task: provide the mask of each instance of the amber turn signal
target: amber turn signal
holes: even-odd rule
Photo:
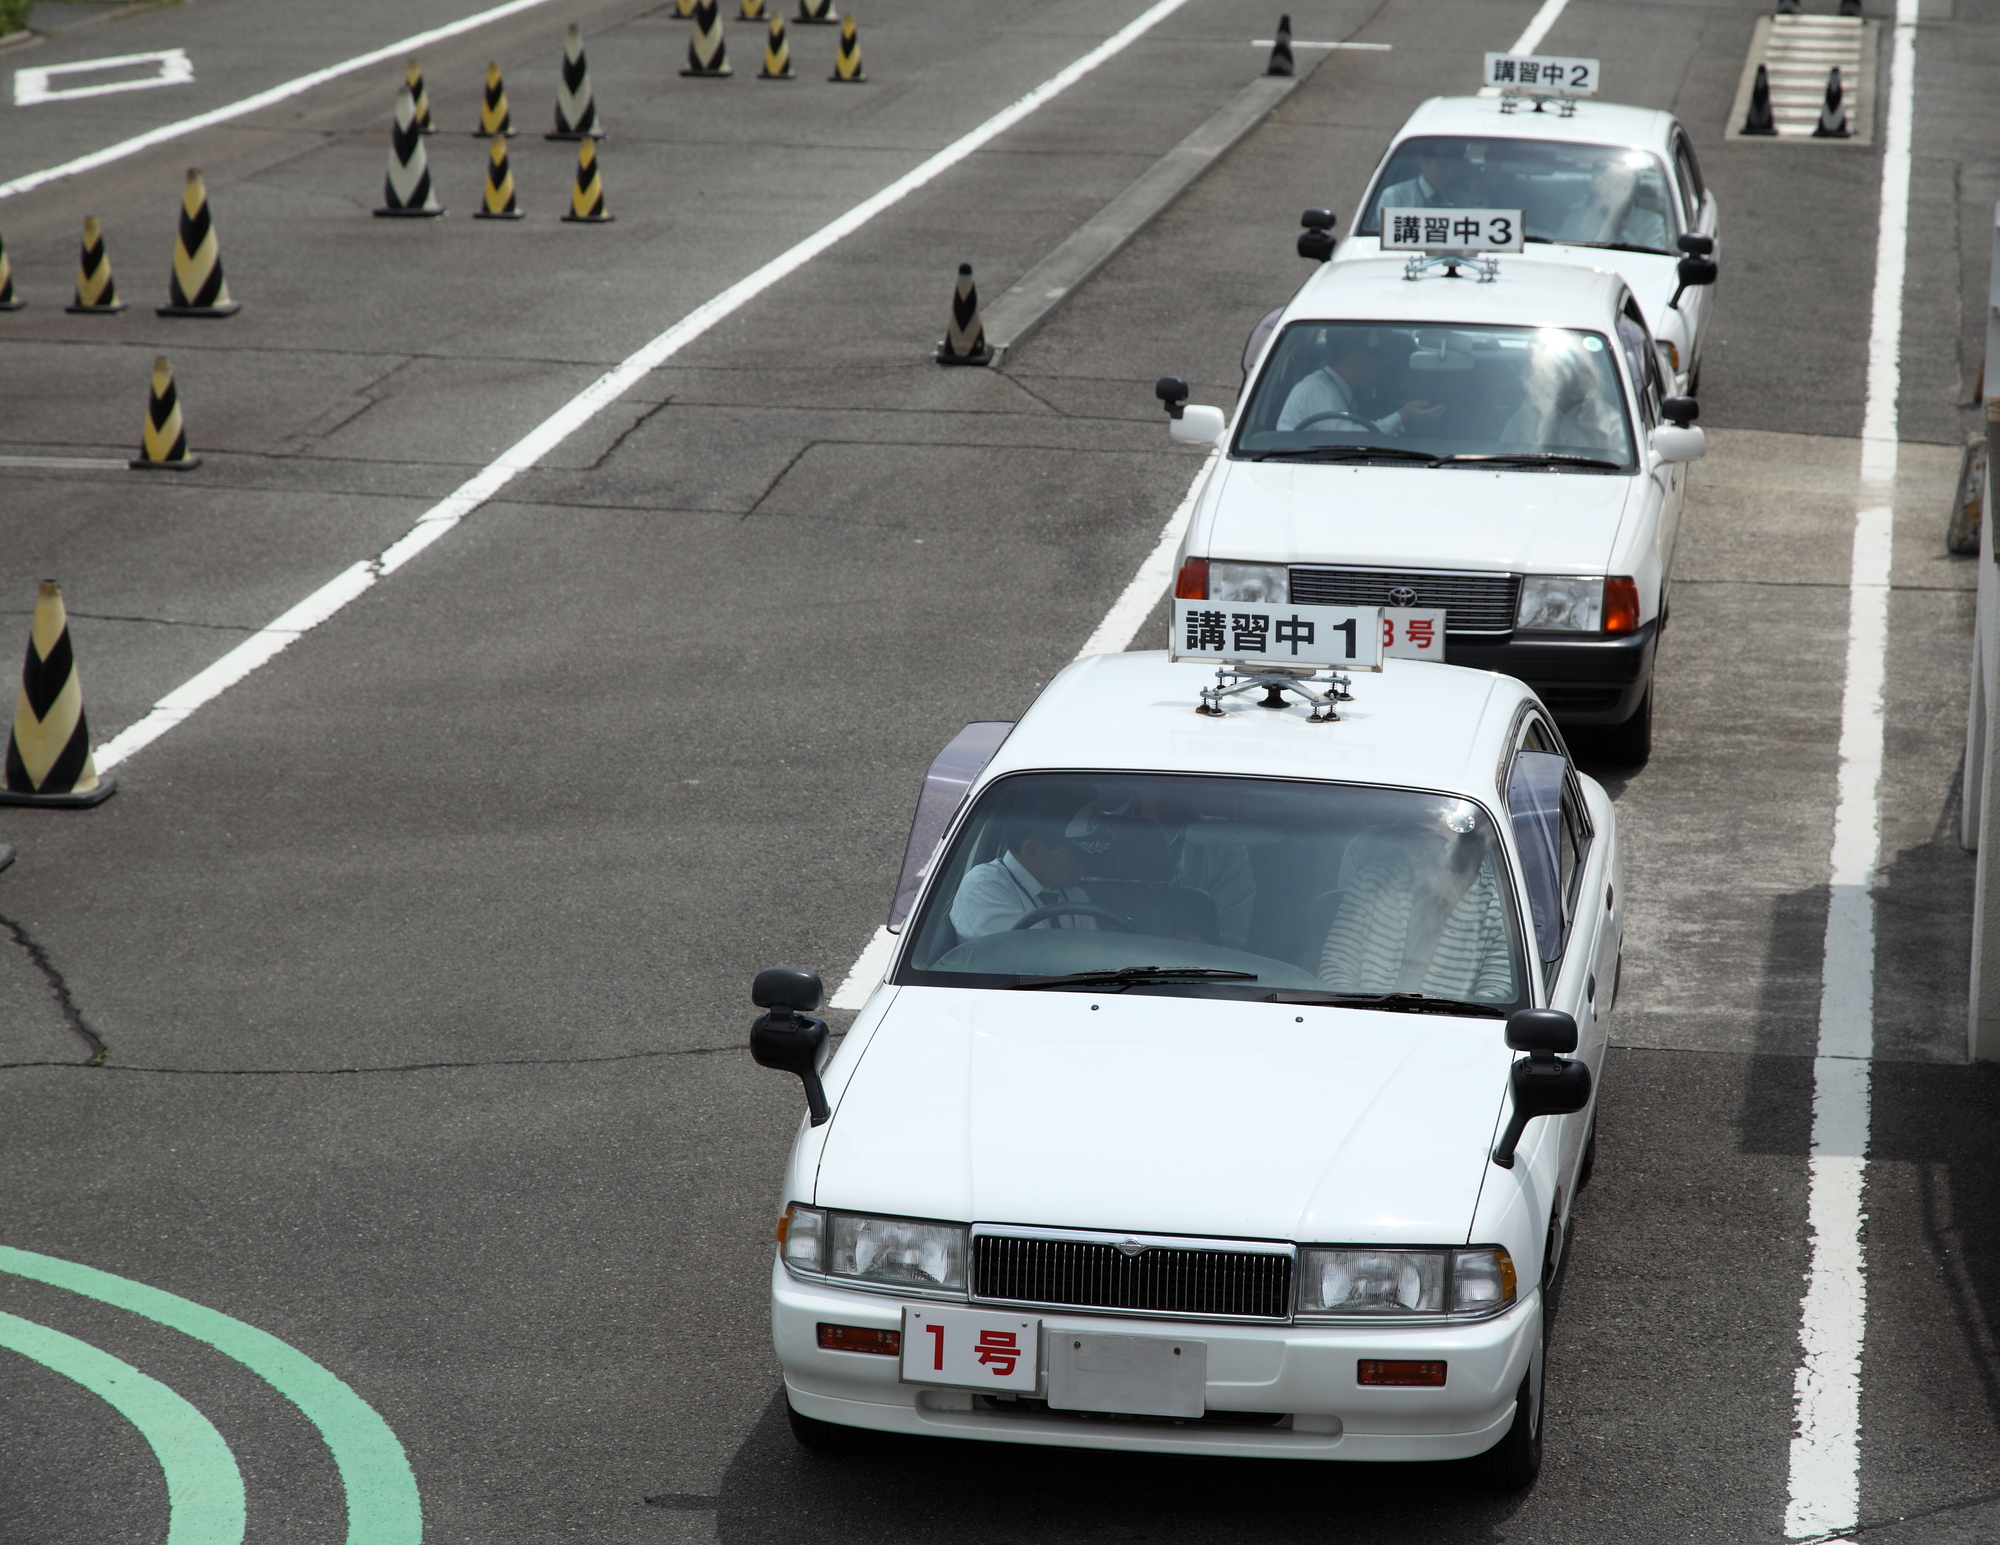
[[[890,1356],[900,1356],[900,1331],[859,1327],[820,1322],[817,1326],[817,1342],[820,1349]]]
[[[1183,563],[1177,576],[1174,595],[1177,599],[1208,600],[1209,560],[1204,557],[1188,557]]]
[[[1612,576],[1605,581],[1603,612],[1603,628],[1606,633],[1627,633],[1636,631],[1640,624],[1640,606],[1636,581],[1630,577]]]
[[[1366,1386],[1406,1387],[1443,1387],[1446,1382],[1447,1365],[1446,1361],[1390,1360],[1374,1360],[1362,1359],[1357,1364],[1357,1383]],[[827,1328],[822,1326],[822,1336]]]

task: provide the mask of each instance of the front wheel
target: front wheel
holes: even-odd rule
[[[1597,751],[1605,761],[1614,765],[1637,769],[1649,761],[1652,743],[1654,692],[1650,684],[1640,704],[1631,717],[1622,723],[1599,730],[1594,737]]]
[[[796,1440],[804,1447],[816,1453],[832,1457],[853,1455],[866,1449],[875,1435],[870,1430],[854,1428],[828,1422],[802,1414],[786,1399],[789,1425]]]
[[[1543,1375],[1546,1332],[1544,1328],[1528,1372],[1516,1396],[1516,1411],[1512,1425],[1499,1443],[1475,1460],[1483,1487],[1496,1493],[1516,1494],[1534,1485],[1543,1461]]]

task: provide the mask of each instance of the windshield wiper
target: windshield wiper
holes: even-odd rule
[[[1675,254],[1645,244],[1617,241],[1597,242],[1556,238],[1558,243],[1580,247],[1654,255],[1671,256]]]
[[[1251,459],[1255,460],[1300,458],[1359,459],[1382,457],[1419,461],[1435,466],[1439,460],[1434,454],[1403,447],[1328,445],[1329,446],[1279,448],[1254,454]]]
[[[1456,453],[1439,459],[1437,465],[1464,464],[1506,464],[1570,466],[1618,471],[1624,470],[1623,464],[1597,458],[1559,453]]]
[[[1307,990],[1276,989],[1268,1001],[1283,1004],[1348,1007],[1400,1012],[1506,1018],[1509,1010],[1493,1005],[1453,999],[1415,991],[1406,991],[1374,994],[1366,993],[1318,992]]]
[[[1150,966],[1131,966],[1112,970],[1080,972],[1063,975],[1038,977],[1023,977],[1008,985],[1011,989],[1032,990],[1054,986],[1106,985],[1124,989],[1154,981],[1213,980],[1257,981],[1256,973],[1212,968],[1181,968]]]

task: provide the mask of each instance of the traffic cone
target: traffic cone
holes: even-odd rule
[[[801,24],[818,25],[834,25],[840,18],[833,8],[833,0],[799,0],[796,21]]]
[[[716,0],[696,0],[693,16],[693,28],[688,51],[688,64],[679,73],[687,77],[719,78],[731,75],[733,71],[726,59],[726,48]]]
[[[1292,49],[1290,20],[1288,13],[1280,16],[1272,51],[1266,72],[1267,76],[1292,77],[1296,72]]]
[[[593,94],[579,26],[571,23],[566,36],[555,115],[555,129],[544,137],[553,140],[571,140],[587,137],[602,137],[603,131],[598,126]]]
[[[939,345],[934,358],[939,364],[959,366],[978,366],[990,363],[993,351],[986,345],[971,264],[962,263],[959,267],[946,338]]]
[[[128,460],[128,467],[135,470],[190,470],[200,465],[202,457],[189,454],[186,435],[170,364],[166,356],[156,358],[152,375],[146,422],[142,431],[142,455]]]
[[[416,116],[415,120],[418,130],[426,135],[439,132],[432,118],[427,92],[417,58],[407,60],[406,81],[414,100]]]
[[[12,311],[22,309],[26,304],[25,300],[17,296],[12,283],[10,266],[4,246],[4,242],[0,240],[0,311]]]
[[[1815,138],[1848,138],[1850,133],[1843,101],[1843,93],[1840,69],[1834,66],[1830,71],[1823,107],[1813,134]]]
[[[385,184],[385,204],[374,211],[377,217],[440,217],[446,212],[438,203],[432,186],[421,131],[416,127],[414,99],[406,84],[398,93]]]
[[[1845,17],[1860,17],[1863,13],[1861,0],[1840,0],[1838,15]]]
[[[757,78],[769,80],[792,80],[797,78],[791,63],[784,19],[773,12],[769,19],[769,31],[762,67]]]
[[[561,216],[562,221],[574,223],[610,223],[615,217],[606,211],[601,177],[596,165],[596,141],[586,138],[579,142],[579,158],[570,211]]]
[[[1767,69],[1764,63],[1759,63],[1754,81],[1750,105],[1741,133],[1746,136],[1775,136],[1777,132],[1772,107]]]
[[[227,317],[241,310],[241,304],[230,298],[219,255],[219,246],[209,209],[205,186],[199,169],[188,169],[179,220],[168,304],[156,308],[156,314],[165,317]]]
[[[13,723],[0,779],[0,804],[83,808],[103,802],[115,789],[115,779],[97,775],[61,591],[54,580],[40,582]]]
[[[741,0],[739,20],[756,21],[764,20],[766,0]]]
[[[1777,9],[1777,14],[1783,15],[1788,14],[1799,14],[1801,10],[1801,0],[1778,0]]]
[[[511,124],[511,116],[500,69],[497,62],[489,62],[480,117],[480,127],[474,131],[475,137],[512,136],[517,132]]]
[[[474,219],[495,219],[516,220],[525,217],[516,205],[516,193],[508,158],[504,136],[494,136],[491,145],[482,206],[474,215]]]
[[[834,73],[827,78],[834,83],[865,83],[866,79],[859,47],[855,20],[851,12],[840,19],[840,35]]]
[[[687,18],[693,16],[696,10],[697,0],[677,0],[677,15],[682,18]]]
[[[114,314],[127,309],[127,304],[117,299],[114,281],[99,220],[94,215],[84,220],[75,298],[65,311],[78,314]]]

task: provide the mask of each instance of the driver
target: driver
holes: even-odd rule
[[[1420,147],[1414,155],[1419,175],[1385,187],[1375,203],[1378,211],[1393,208],[1470,207],[1475,204],[1475,170],[1462,154],[1446,155],[1434,141]]]
[[[1622,424],[1615,408],[1604,401],[1599,373],[1584,361],[1572,357],[1553,360],[1553,369],[1530,381],[1528,398],[1501,429],[1502,444],[1538,450],[1593,451],[1609,456],[1623,457]]]
[[[1293,386],[1281,410],[1275,427],[1281,432],[1301,427],[1316,419],[1330,428],[1361,427],[1392,438],[1407,433],[1414,425],[1430,423],[1445,411],[1445,406],[1414,399],[1379,420],[1367,418],[1358,411],[1359,400],[1373,387],[1379,375],[1379,361],[1356,334],[1343,332],[1330,344],[1324,363]]]
[[[1072,811],[1045,807],[1026,810],[1009,823],[1007,845],[1001,856],[968,869],[950,908],[950,921],[962,940],[1009,930],[1030,913],[1044,907],[1069,904],[1088,905],[1088,894],[1079,886],[1087,856],[1068,833]],[[1096,929],[1096,920],[1087,914],[1068,912],[1033,923],[1031,928]]]
[[[1665,215],[1637,204],[1640,187],[1640,169],[1629,161],[1609,160],[1598,163],[1592,170],[1588,192],[1564,219],[1555,236],[1558,241],[1633,245],[1660,252],[1670,250]]]

